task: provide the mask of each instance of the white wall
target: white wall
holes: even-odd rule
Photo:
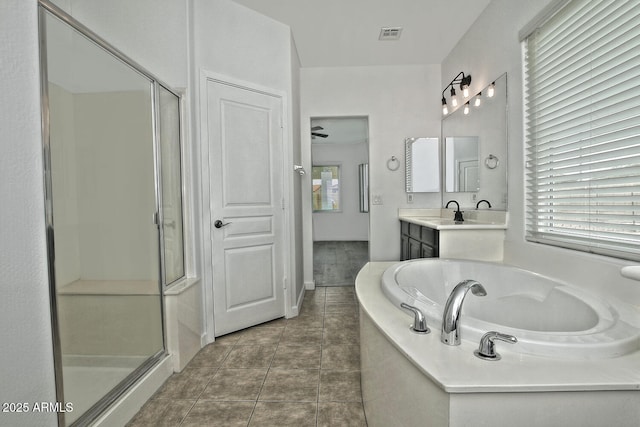
[[[0,213],[0,287],[2,291],[0,302],[0,342],[2,346],[0,353],[0,402],[56,402],[55,390],[45,235],[43,174],[40,111],[37,6],[35,1],[5,0],[0,3],[0,58],[2,58],[0,88],[3,98],[0,107]],[[9,426],[28,425],[57,426],[56,413],[0,413],[0,424]]]
[[[369,241],[369,222],[368,213],[361,213],[359,209],[359,164],[368,163],[367,142],[362,142],[356,144],[312,143],[312,160],[314,165],[337,164],[341,165],[340,178],[340,212],[321,212],[313,213],[313,241]],[[309,187],[305,191],[312,191]]]
[[[186,0],[108,0],[57,0],[63,7],[65,2],[70,4],[66,11],[87,27],[162,80],[174,88],[186,88],[188,79],[187,18]]]
[[[505,248],[505,261],[560,278],[596,292],[601,292],[640,306],[640,283],[622,278],[619,273],[620,267],[629,263],[611,258],[586,254],[539,244],[527,243],[524,238],[525,221],[523,103],[521,50],[517,33],[528,23],[548,4],[550,0],[532,2],[527,0],[494,0],[483,13],[444,61],[442,65],[442,85],[447,84],[450,78],[460,71],[472,74],[471,93],[475,93],[506,71],[508,75],[508,91],[509,177],[508,198],[509,220]]]
[[[440,207],[440,193],[416,193],[414,204],[407,204],[405,191],[404,158],[404,138],[409,137],[440,137],[440,65],[427,65],[423,66],[394,66],[327,68],[302,68],[301,73],[301,118],[303,157],[304,167],[310,170],[311,160],[310,119],[316,117],[367,116],[369,123],[369,152],[370,194],[381,196],[383,205],[370,205],[370,257],[372,261],[399,260],[400,252],[400,227],[398,219],[398,207]],[[312,284],[312,250],[311,195],[303,192],[303,209],[306,209],[304,230],[305,264],[305,283]],[[393,156],[399,159],[401,166],[397,171],[387,170],[387,161]],[[310,178],[307,174],[306,186],[310,189]]]

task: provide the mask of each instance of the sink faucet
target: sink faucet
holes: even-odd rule
[[[460,211],[460,207],[458,202],[455,200],[451,200],[446,204],[445,208],[448,208],[450,203],[455,203],[457,207],[457,208],[454,214],[454,221],[459,222],[463,222],[464,220],[463,215],[463,211]]]
[[[489,201],[485,199],[481,199],[483,200],[478,201],[476,205],[476,209],[478,209],[480,204],[483,202],[485,202],[488,206],[488,208],[490,208],[492,207]]]
[[[479,296],[484,296],[487,294],[485,288],[478,282],[474,280],[465,280],[457,284],[449,296],[445,305],[443,314],[441,334],[441,340],[444,344],[451,345],[460,345],[460,335],[458,326],[463,302],[468,291],[471,290],[474,295]]]

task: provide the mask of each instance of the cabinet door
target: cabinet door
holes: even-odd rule
[[[420,241],[410,238],[408,238],[409,256],[408,260],[409,259],[413,259],[420,258],[421,256],[421,247],[422,245]]]
[[[438,257],[437,249],[427,244],[423,243],[421,245],[421,258],[431,258]]]
[[[401,255],[400,260],[403,261],[408,260],[410,255],[409,248],[409,238],[408,236],[403,234],[402,236],[401,234]]]

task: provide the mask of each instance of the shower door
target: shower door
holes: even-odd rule
[[[58,397],[73,409],[59,415],[60,425],[85,425],[98,415],[129,386],[165,355],[162,308],[159,225],[163,215],[158,206],[161,198],[156,159],[160,151],[155,148],[157,112],[155,108],[156,82],[120,58],[68,17],[42,10],[40,15],[42,27],[44,140],[47,189],[47,214]],[[173,217],[172,234],[175,240],[178,228],[181,234],[182,218]]]

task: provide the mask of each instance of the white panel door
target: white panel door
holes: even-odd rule
[[[284,316],[283,204],[282,171],[282,100],[278,97],[218,81],[207,80],[207,119],[209,151],[212,246],[214,321],[215,337]]]

